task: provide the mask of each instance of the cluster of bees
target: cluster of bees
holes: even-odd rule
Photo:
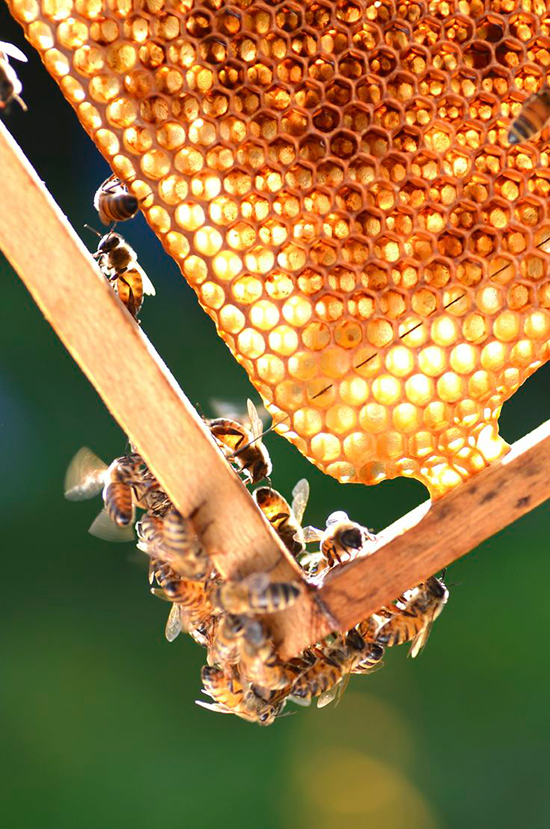
[[[134,451],[106,465],[88,449],[81,448],[69,466],[64,491],[69,500],[80,500],[102,493],[104,508],[89,530],[107,540],[125,540],[137,533],[138,549],[148,556],[151,592],[172,604],[166,627],[166,638],[172,642],[183,630],[208,651],[202,672],[203,691],[213,702],[198,701],[199,705],[221,713],[232,713],[246,720],[268,726],[282,713],[287,701],[308,705],[315,697],[320,708],[342,693],[351,674],[369,674],[382,667],[385,648],[411,642],[410,654],[415,657],[425,645],[432,626],[447,601],[448,591],[442,578],[433,577],[410,590],[344,634],[335,633],[305,651],[297,658],[284,662],[279,659],[264,618],[289,607],[299,598],[303,585],[299,582],[272,582],[266,573],[255,573],[239,581],[224,580],[216,570],[195,527],[196,512],[186,517],[177,511],[139,454]],[[305,580],[318,584],[331,569],[372,551],[374,534],[339,511],[328,517],[325,530],[301,526],[310,490],[305,478],[295,486],[292,505],[269,484],[255,488],[252,494],[253,500],[300,566]],[[215,443],[245,483],[254,486],[269,478],[273,466],[263,441],[262,422],[254,405],[248,401],[249,424],[225,416],[206,421]],[[318,544],[315,552],[306,551],[309,542]],[[136,510],[142,511],[136,523]]]

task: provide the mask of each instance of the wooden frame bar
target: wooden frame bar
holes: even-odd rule
[[[99,272],[94,261],[4,126],[0,123],[0,168],[2,172],[0,215],[0,246],[63,343],[100,395],[114,417],[133,442],[178,509],[187,515],[199,506],[198,521],[217,568],[225,577],[238,578],[256,570],[269,571],[272,579],[302,578],[299,569],[252,501],[247,490],[223,458],[205,426],[162,361]],[[427,502],[381,533],[375,553],[331,573],[320,589],[306,584],[301,600],[286,612],[269,617],[272,634],[283,658],[292,657],[333,630],[346,630],[408,588],[470,551],[473,547],[542,502],[550,495],[550,423],[545,424],[515,445],[509,455],[431,506]],[[110,359],[112,354],[124,354],[124,361]]]

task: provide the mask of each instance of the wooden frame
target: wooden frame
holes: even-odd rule
[[[297,566],[256,507],[246,489],[219,452],[208,431],[155,350],[102,277],[94,261],[4,126],[0,123],[0,168],[2,172],[2,203],[0,211],[0,246],[53,328],[180,511],[187,515],[199,506],[198,521],[217,568],[225,577],[238,578],[256,570],[268,571],[274,580],[303,578]],[[281,657],[289,658],[332,631],[346,630],[408,588],[470,551],[473,547],[550,497],[550,423],[546,423],[514,446],[511,453],[431,506],[428,501],[380,534],[375,553],[331,573],[320,589],[305,582],[302,599],[287,611],[268,618]],[[112,354],[124,354],[124,361],[111,359]]]

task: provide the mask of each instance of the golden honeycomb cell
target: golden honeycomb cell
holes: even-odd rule
[[[438,497],[506,451],[496,423],[502,403],[548,358],[550,337],[549,224],[550,156],[540,138],[510,148],[506,131],[526,97],[541,88],[550,64],[550,25],[545,3],[508,0],[442,0],[390,3],[385,0],[268,0],[151,0],[137,5],[121,0],[10,0],[11,9],[104,156],[140,197],[151,194],[144,205],[146,217],[274,413],[281,431],[320,468],[344,481],[372,483],[397,475],[416,476]]]

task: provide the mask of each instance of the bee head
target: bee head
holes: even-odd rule
[[[435,598],[440,599],[444,599],[448,594],[448,590],[442,578],[431,577],[427,580],[426,584],[430,592]]]
[[[101,238],[98,247],[98,252],[107,253],[113,250],[123,244],[123,238],[119,234],[110,232]]]

